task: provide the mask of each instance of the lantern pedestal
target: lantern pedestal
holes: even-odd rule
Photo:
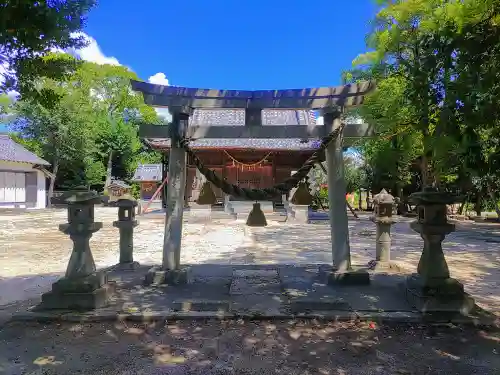
[[[352,268],[348,270],[341,270],[333,271],[328,274],[328,285],[370,285],[370,275],[366,270],[362,269],[358,270],[353,270]]]
[[[98,271],[91,275],[75,278],[63,278],[59,280],[52,285],[52,291],[42,294],[42,302],[37,308],[37,310],[54,309],[75,310],[79,310],[83,311],[96,309],[107,305],[111,294],[114,290],[114,285],[109,283],[104,272]]]
[[[411,228],[422,236],[424,243],[422,254],[417,269],[417,273],[410,276],[407,280],[405,294],[407,299],[417,310],[427,313],[451,313],[468,314],[474,307],[474,301],[471,296],[464,292],[463,284],[450,277],[449,269],[443,252],[442,243],[446,236],[455,230],[455,226],[447,222],[446,213],[446,204],[456,203],[456,198],[446,193],[442,193],[433,188],[427,188],[420,192],[411,195],[410,200],[417,204],[418,219],[410,224]]]
[[[376,224],[376,258],[368,263],[368,269],[380,272],[399,272],[400,268],[397,264],[393,263],[390,256],[392,239],[391,238],[391,227],[397,221],[390,217],[371,217],[370,220]]]
[[[118,220],[113,222],[113,226],[119,229],[120,241],[119,240],[120,252],[119,263],[116,268],[123,270],[135,270],[141,265],[133,260],[133,240],[134,228],[139,225],[136,219],[135,221],[135,208],[138,204],[137,201],[130,199],[121,199],[117,201],[118,211]]]
[[[135,220],[131,221],[117,221],[113,222],[113,226],[119,229],[120,241],[120,254],[118,268],[124,270],[133,270],[137,269],[140,265],[139,263],[133,260],[133,230],[139,223]]]
[[[109,284],[105,272],[97,272],[94,260],[91,251],[89,241],[93,234],[102,228],[102,223],[94,221],[94,205],[102,200],[99,196],[92,192],[75,193],[64,200],[68,205],[68,223],[59,225],[59,230],[68,235],[73,242],[73,250],[67,268],[65,277],[54,283],[51,291],[42,295],[42,302],[37,308],[38,310],[51,309],[82,310],[89,310],[99,308],[107,305],[110,294],[113,290],[113,284]]]
[[[163,284],[172,285],[183,285],[191,283],[191,269],[188,267],[182,267],[178,269],[168,270],[161,269],[160,267],[153,267],[147,272],[145,279],[145,285],[159,285]]]
[[[405,294],[407,301],[419,311],[425,313],[457,313],[465,315],[469,313],[475,306],[474,299],[464,291],[463,285],[455,279],[451,278],[443,279],[436,279],[431,283],[418,274],[413,274],[407,278]]]
[[[369,269],[380,272],[399,271],[399,267],[391,262],[390,258],[391,242],[391,227],[396,221],[392,217],[396,199],[383,188],[380,193],[374,196],[374,215],[369,219],[376,224],[376,259],[369,262],[368,265]]]

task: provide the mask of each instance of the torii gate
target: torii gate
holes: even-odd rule
[[[169,160],[167,202],[162,268],[163,276],[158,277],[164,281],[183,279],[180,259],[184,198],[184,186],[186,181],[187,161],[186,153],[178,141],[184,138],[265,138],[269,139],[284,138],[297,138],[306,139],[323,137],[341,127],[341,116],[345,109],[363,104],[364,96],[375,88],[374,82],[365,82],[335,87],[327,87],[303,89],[246,91],[206,89],[166,86],[131,80],[132,88],[143,94],[145,103],[155,107],[167,107],[172,115],[172,123],[169,127],[147,124],[140,125],[139,134],[142,138],[157,139],[171,139],[171,148]],[[353,272],[351,265],[348,224],[346,208],[343,154],[343,141],[372,135],[373,131],[367,123],[345,125],[342,134],[331,141],[325,151],[328,175],[328,190],[333,268],[336,280],[360,282],[369,282],[368,274]],[[300,109],[321,110],[325,124],[309,125],[263,125],[261,113],[262,109]],[[230,124],[213,126],[209,125],[189,124],[189,119],[196,110],[229,109],[244,110],[245,121],[243,125]]]

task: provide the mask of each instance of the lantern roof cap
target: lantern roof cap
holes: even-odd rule
[[[59,202],[70,204],[84,204],[91,205],[95,204],[102,203],[102,196],[97,193],[98,192],[92,191],[69,191],[71,192],[66,192],[56,199]]]
[[[423,189],[422,191],[411,194],[409,198],[409,202],[418,205],[438,205],[440,204],[445,205],[450,204],[457,203],[463,200],[463,197],[452,194],[448,192],[443,191],[439,191],[436,187],[428,186]]]
[[[394,196],[389,193],[384,189],[383,188],[380,192],[373,197],[373,202],[376,204],[394,204],[395,200]]]
[[[125,196],[123,197],[122,197],[115,202],[115,205],[118,207],[130,208],[135,207],[138,205],[137,201],[130,196],[130,197]]]

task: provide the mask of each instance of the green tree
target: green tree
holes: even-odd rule
[[[50,102],[37,100],[33,97],[21,100],[17,105],[17,117],[16,126],[22,138],[39,141],[43,156],[51,163],[55,179],[51,182],[50,195],[56,185],[68,188],[76,185],[103,186],[108,165],[109,173],[121,178],[127,178],[136,167],[138,159],[144,156],[144,151],[137,135],[137,126],[140,121],[157,122],[156,112],[144,104],[141,96],[131,90],[129,84],[130,79],[137,79],[136,75],[125,68],[107,65],[99,65],[87,62],[78,62],[76,70],[58,79],[50,77],[39,77],[34,82],[39,92],[48,91],[54,94],[57,100]],[[42,58],[48,61],[62,60],[71,62],[72,56],[58,53],[51,53]]]
[[[499,20],[500,0],[466,0],[462,1],[416,0],[392,1],[379,1],[381,7],[374,21],[374,28],[369,38],[368,46],[372,51],[359,57],[355,62],[359,66],[354,73],[378,78],[379,89],[361,110],[367,115],[378,112],[377,125],[381,128],[409,124],[410,134],[401,134],[414,145],[421,148],[415,161],[420,165],[423,185],[434,183],[439,186],[465,191],[473,187],[480,196],[487,186],[497,186],[498,176],[497,160],[498,150],[495,146],[498,142],[498,107],[496,103],[499,92]],[[391,90],[387,90],[387,80],[399,80],[403,90],[398,103],[391,99]],[[393,138],[394,142],[390,147],[374,140],[378,149],[390,153],[400,145],[401,139]]]
[[[86,15],[95,4],[95,0],[44,0],[38,1],[19,0],[15,1],[3,1],[0,5],[0,62],[6,70],[0,78],[1,85],[0,89],[5,90],[16,88],[22,93],[28,86],[17,86],[14,73],[20,66],[25,65],[25,70],[35,74],[40,69],[50,67],[39,63],[44,61],[39,58],[40,54],[44,54],[53,49],[59,49],[79,48],[85,45],[85,40],[78,32],[82,30]],[[44,75],[52,74],[55,78],[60,70],[45,70]]]

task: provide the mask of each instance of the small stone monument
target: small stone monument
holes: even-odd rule
[[[100,197],[96,192],[73,192],[60,198],[68,205],[68,224],[59,224],[59,230],[70,236],[73,243],[73,250],[67,268],[65,276],[52,285],[52,290],[42,295],[42,302],[37,309],[63,309],[86,310],[94,309],[105,306],[108,302],[111,289],[104,272],[97,271],[90,247],[89,242],[92,235],[103,227],[101,222],[94,222],[94,205],[102,202]]]
[[[373,202],[374,204],[374,215],[369,219],[376,224],[376,259],[368,264],[369,268],[378,271],[398,271],[398,266],[390,262],[391,236],[391,225],[397,221],[393,217],[393,209],[395,205],[395,198],[384,189],[382,189],[380,193],[374,196]]]
[[[132,270],[137,268],[140,264],[133,261],[133,235],[134,229],[138,224],[137,220],[135,220],[135,209],[138,204],[136,200],[130,199],[120,199],[116,201],[116,205],[118,208],[118,220],[113,222],[113,226],[119,229],[120,236],[120,240],[119,244],[120,248],[119,264],[119,268]]]
[[[287,209],[287,220],[298,223],[309,223],[309,207],[313,202],[313,198],[310,192],[306,182],[300,182],[291,199]]]
[[[460,199],[445,192],[439,192],[435,187],[427,187],[421,192],[412,194],[409,198],[410,202],[417,205],[418,219],[410,224],[411,228],[420,234],[424,242],[424,246],[416,273],[407,278],[406,299],[421,312],[432,313],[456,313],[467,314],[474,308],[474,300],[464,290],[463,285],[455,279],[451,278],[446,260],[443,253],[442,242],[446,235],[454,231],[455,225],[447,222],[447,204],[455,203]]]

